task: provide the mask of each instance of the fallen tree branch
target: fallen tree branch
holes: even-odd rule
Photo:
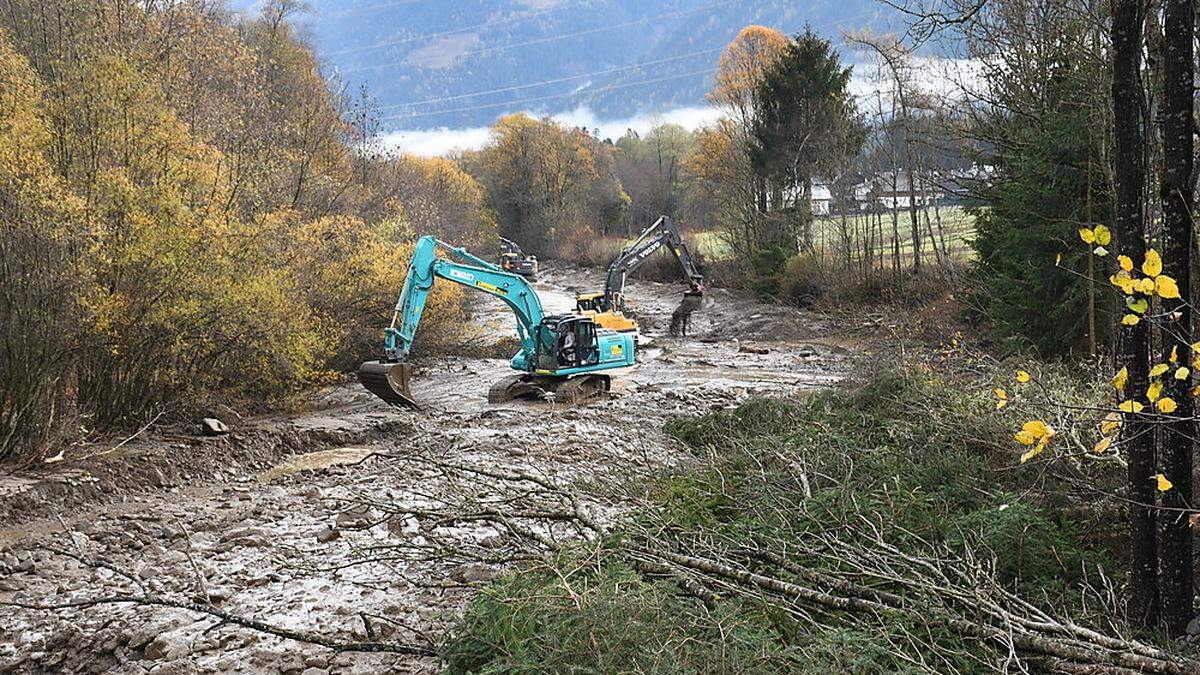
[[[961,636],[984,639],[1001,645],[1010,644],[1020,651],[1078,664],[1129,669],[1141,672],[1183,675],[1200,671],[1200,664],[1160,652],[1161,656],[1146,655],[1152,649],[1140,643],[1102,636],[1103,645],[1081,639],[1065,640],[1034,633],[1015,622],[1003,628],[949,614],[942,609],[898,607],[878,599],[838,595],[739,568],[722,561],[666,551],[637,548],[639,554],[659,559],[692,571],[735,582],[740,585],[768,592],[790,603],[812,604],[849,612],[902,616],[922,622],[934,622],[946,626]],[[864,596],[871,589],[864,589]]]

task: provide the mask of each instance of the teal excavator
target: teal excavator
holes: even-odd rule
[[[511,360],[511,367],[517,372],[490,387],[488,401],[495,404],[521,397],[542,397],[551,392],[556,400],[576,403],[609,389],[612,381],[606,371],[635,365],[635,345],[632,335],[602,328],[590,317],[574,314],[546,315],[536,291],[526,279],[429,235],[419,238],[390,324],[385,332],[384,359],[362,363],[357,374],[362,385],[391,405],[420,409],[410,390],[412,367],[406,360],[412,347],[429,292],[439,278],[500,298],[514,312],[521,349]],[[444,249],[453,259],[437,256],[438,249]]]

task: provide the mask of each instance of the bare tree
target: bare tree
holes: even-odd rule
[[[1193,86],[1194,72],[1193,39],[1195,24],[1192,0],[1164,0],[1164,38],[1162,43],[1163,95],[1161,114],[1164,162],[1161,185],[1163,216],[1163,273],[1179,280],[1180,297],[1163,300],[1163,313],[1174,320],[1167,325],[1163,341],[1164,361],[1189,352],[1194,339],[1190,278],[1194,231],[1191,214],[1193,198],[1192,172],[1193,168],[1194,100]],[[1188,393],[1189,378],[1172,378],[1169,395],[1178,403],[1177,418],[1162,428],[1163,471],[1176,485],[1164,496],[1163,531],[1160,587],[1163,617],[1169,631],[1177,636],[1184,633],[1193,613],[1193,555],[1191,526],[1186,515],[1192,500],[1194,439],[1196,431],[1193,400]]]
[[[1143,89],[1141,74],[1142,43],[1145,17],[1143,4],[1137,0],[1114,0],[1111,33],[1113,68],[1112,96],[1114,121],[1115,233],[1123,251],[1136,261],[1145,257],[1143,202],[1146,171],[1143,149],[1146,135],[1142,125]],[[1129,517],[1131,566],[1129,608],[1131,621],[1144,626],[1152,626],[1157,622],[1159,609],[1153,475],[1154,471],[1154,435],[1144,416],[1136,412],[1129,412],[1122,428],[1122,441],[1128,456]],[[1119,360],[1128,371],[1128,385],[1132,391],[1144,391],[1148,385],[1150,338],[1147,322],[1140,322],[1124,329],[1119,348]]]

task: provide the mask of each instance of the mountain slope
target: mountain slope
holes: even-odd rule
[[[585,106],[601,117],[614,118],[703,103],[720,50],[745,24],[762,23],[794,34],[806,25],[835,40],[843,28],[882,27],[892,12],[874,0],[686,0],[392,0],[314,0],[311,12],[299,18],[328,68],[353,89],[365,84],[379,103],[387,130],[484,125],[500,114],[523,109],[551,113]]]

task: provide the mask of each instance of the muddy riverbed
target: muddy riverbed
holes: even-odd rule
[[[250,420],[226,418],[234,433],[211,439],[153,429],[115,450],[110,445],[76,451],[47,472],[0,477],[0,602],[66,604],[134,593],[199,603],[284,628],[349,640],[377,639],[435,646],[478,586],[503,572],[514,550],[493,522],[446,516],[462,508],[505,508],[523,488],[470,471],[474,468],[507,477],[529,476],[572,489],[595,520],[611,523],[632,506],[646,477],[692,458],[661,429],[668,418],[701,414],[758,395],[793,396],[846,378],[855,355],[839,345],[833,325],[817,315],[758,302],[725,289],[712,289],[685,339],[666,335],[670,314],[682,295],[683,285],[633,281],[630,290],[646,329],[640,366],[618,375],[610,397],[571,409],[540,401],[487,405],[486,388],[509,371],[503,359],[437,357],[419,361],[413,391],[426,407],[418,412],[391,409],[351,382],[324,392],[307,413]],[[344,653],[239,627],[186,609],[106,604],[47,611],[6,608],[0,614],[0,672],[240,672],[323,673],[437,671],[435,658],[409,655]],[[552,265],[537,284],[548,311],[567,311],[575,292],[600,286],[597,272]],[[474,330],[492,341],[512,330],[509,316],[500,303],[480,302]],[[579,533],[549,525],[535,535],[557,541]]]

